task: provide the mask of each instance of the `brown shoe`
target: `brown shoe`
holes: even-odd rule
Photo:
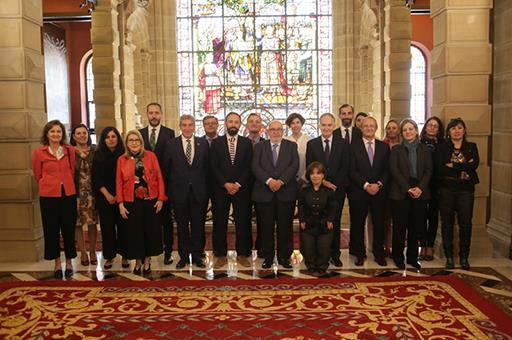
[[[219,257],[217,258],[215,263],[213,267],[215,268],[213,269],[219,269],[223,267],[223,266],[227,264],[227,257],[223,256],[224,257]]]
[[[237,263],[242,266],[245,267],[251,267],[251,263],[249,259],[249,257],[241,256],[237,256]]]

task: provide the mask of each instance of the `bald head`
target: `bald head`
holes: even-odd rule
[[[276,120],[275,120],[271,122],[270,123],[267,128],[269,135],[270,139],[272,143],[280,143],[283,137],[283,125],[280,121]]]

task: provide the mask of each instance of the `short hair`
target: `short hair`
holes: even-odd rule
[[[52,120],[47,123],[44,125],[42,135],[40,140],[42,145],[49,145],[49,140],[47,135],[50,129],[55,126],[59,126],[61,128],[62,134],[62,138],[60,142],[60,146],[66,143],[67,139],[66,131],[65,127],[62,122],[59,121],[61,120]]]
[[[435,120],[438,124],[439,128],[438,129],[437,137],[436,135],[438,141],[442,141],[444,139],[444,135],[445,131],[444,130],[444,126],[441,120],[436,116],[431,116],[426,120],[421,132],[420,137],[422,140],[426,138],[427,138],[426,126],[431,120]]]
[[[321,162],[315,161],[311,163],[307,167],[305,176],[307,180],[307,181],[311,182],[310,177],[313,171],[316,170],[323,174],[325,177],[326,173],[326,169],[324,165]]]
[[[195,124],[195,119],[192,115],[186,114],[185,115],[181,115],[179,120],[179,124],[181,127],[182,122],[184,122],[186,120],[190,120],[194,122]]]
[[[216,117],[213,115],[209,115],[205,116],[202,120],[203,125],[206,121],[206,120],[210,119],[214,119],[218,124],[218,120],[217,117]]]
[[[410,123],[414,127],[417,132],[418,130],[418,126],[416,122],[412,119],[408,118],[404,119],[400,122],[400,136],[401,134],[403,138],[402,131],[405,124]],[[418,133],[418,137],[419,139],[419,135]]]
[[[86,129],[88,136],[87,145],[91,145],[92,143],[91,135],[90,130],[85,124],[81,123],[79,124],[74,126],[71,132],[70,137],[70,144],[74,146],[76,146],[76,141],[74,137],[74,134],[77,129],[82,128]]]
[[[131,152],[128,147],[128,137],[131,135],[135,135],[139,138],[141,145],[141,149],[137,155],[134,155],[140,157],[144,156],[145,151],[145,147],[143,138],[141,134],[137,129],[134,129],[127,132],[125,138],[124,142],[126,146],[125,157],[128,158],[132,156],[133,156]]]
[[[240,120],[241,122],[241,118],[240,114],[239,114],[236,112],[232,111],[228,113],[225,117],[226,120],[229,116],[233,115],[236,115]]]
[[[353,113],[354,111],[354,107],[351,105],[347,103],[343,104],[339,107],[338,112],[338,113],[343,109],[347,107],[350,107]]]
[[[147,104],[146,109],[146,114],[148,111],[150,106],[158,106],[160,111],[161,112],[162,112],[162,108],[161,105],[157,102],[149,102],[151,103]]]
[[[465,122],[459,117],[451,119],[447,125],[446,130],[446,137],[447,139],[451,139],[451,137],[449,134],[449,130],[454,127],[460,124],[464,128],[463,141],[466,141],[466,138],[467,130]]]
[[[298,119],[301,123],[301,125],[304,125],[305,121],[304,117],[301,114],[297,113],[291,113],[287,118],[285,122],[285,124],[289,127],[290,127],[292,122],[296,119]]]
[[[333,114],[331,113],[323,113],[319,118],[319,122],[323,117],[327,116],[331,117],[335,123],[336,120]]]
[[[369,119],[373,120],[375,123],[377,129],[378,127],[378,123],[375,117],[368,115],[366,115],[363,119],[363,123],[364,121],[364,120]]]
[[[254,112],[250,114],[249,114],[247,118],[248,121],[251,117],[255,116],[259,118],[261,122],[262,119],[260,114],[255,112]]]

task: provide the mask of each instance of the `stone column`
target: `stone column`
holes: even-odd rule
[[[92,14],[91,37],[91,41],[93,49],[93,69],[95,86],[94,97],[96,112],[95,126],[98,134],[106,126],[114,126],[122,133],[126,128],[121,109],[120,65],[119,48],[120,41],[118,25],[118,0],[103,0],[98,2],[95,10]]]
[[[432,114],[440,117],[444,122],[448,122],[451,118],[460,117],[465,120],[468,132],[468,139],[477,143],[480,155],[480,162],[478,173],[481,182],[476,188],[473,221],[473,233],[471,249],[471,256],[490,256],[492,252],[492,247],[486,230],[489,189],[489,138],[491,131],[491,110],[489,94],[489,76],[492,70],[491,65],[492,52],[489,40],[489,27],[490,11],[492,4],[492,0],[474,0],[470,1],[456,0],[449,1],[441,0],[432,0],[431,4],[434,32],[434,47],[432,55],[433,101]],[[441,248],[440,229],[436,240],[437,248]],[[437,252],[442,255],[442,250]]]
[[[494,0],[494,58],[493,99],[492,167],[491,194],[491,214],[487,229],[494,247],[494,255],[512,257],[512,153],[510,149],[510,140],[512,140],[512,31],[512,2],[505,0]]]
[[[41,35],[42,23],[42,1],[11,0],[0,4],[0,67],[0,146],[5,156],[0,166],[0,261],[36,261],[42,258],[44,252],[37,186],[32,178],[31,165],[31,151],[39,146],[39,141],[43,127],[46,122],[44,83],[44,59],[42,53]]]
[[[384,68],[385,76],[384,99],[384,117],[383,122],[393,118],[399,121],[410,116],[410,70],[411,58],[410,49],[412,32],[411,15],[403,0],[386,0],[384,9],[385,15],[384,38],[385,47]]]

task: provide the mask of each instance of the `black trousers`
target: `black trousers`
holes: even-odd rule
[[[111,260],[115,258],[119,250],[118,247],[118,233],[120,230],[121,217],[119,213],[119,208],[117,204],[109,204],[101,192],[96,198],[96,205],[98,212],[100,223],[100,227],[102,238],[102,246],[103,258],[107,260]]]
[[[119,233],[119,242],[124,256],[128,259],[141,259],[152,256],[156,256],[162,253],[162,228],[161,211],[157,214],[154,206],[157,201],[156,199],[151,200],[135,199],[134,202],[124,202],[125,207],[129,212],[127,220],[124,220],[121,233]]]
[[[44,258],[47,260],[52,260],[60,258],[60,237],[61,233],[64,243],[65,259],[71,259],[76,257],[75,236],[75,228],[77,217],[76,195],[66,196],[64,194],[60,197],[40,197],[40,206],[44,237]]]
[[[393,259],[397,262],[404,261],[404,251],[405,241],[407,238],[407,245],[406,258],[408,262],[415,262],[418,258],[418,232],[424,228],[426,217],[426,201],[408,197],[402,200],[391,200],[393,222],[392,253]]]
[[[178,237],[178,251],[181,259],[188,261],[189,254],[194,258],[202,258],[203,256],[205,244],[205,202],[196,200],[193,194],[192,190],[190,190],[185,201],[179,203],[173,202],[174,213],[177,225]]]
[[[432,198],[428,201],[427,206],[427,216],[424,230],[421,232],[420,239],[420,246],[425,247],[433,247],[434,245],[437,233],[439,221],[439,196],[437,191],[432,190]]]
[[[345,198],[345,193],[340,199],[337,195],[334,199],[336,203],[336,213],[334,217],[333,225],[331,249],[331,258],[339,258],[341,254],[340,248],[341,236],[341,219]]]
[[[172,204],[170,200],[166,200],[168,201],[163,202],[163,206],[161,211],[162,217],[162,221],[163,231],[162,229],[163,236],[164,252],[172,252],[173,248],[173,223],[172,208]]]
[[[464,190],[453,190],[442,188],[440,190],[440,208],[442,228],[443,247],[446,257],[453,257],[453,238],[455,219],[455,214],[457,214],[457,219],[459,227],[459,257],[466,258],[469,256],[472,232],[472,220],[474,200],[474,191]]]
[[[272,260],[275,253],[275,244],[274,233],[277,233],[277,252],[278,260],[282,260],[289,259],[293,251],[293,218],[295,202],[282,202],[274,197],[271,201],[261,203],[256,201],[256,206],[257,218],[260,223],[261,233],[260,237],[261,239],[262,255],[265,260]]]
[[[212,201],[213,215],[213,229],[212,238],[214,255],[218,257],[227,255],[227,230],[229,214],[231,205],[233,206],[234,220],[235,224],[236,236],[235,248],[238,256],[250,256],[252,247],[251,206],[250,193],[240,191],[233,196],[228,194],[225,190],[215,189],[214,196],[215,197]]]
[[[300,235],[300,249],[304,258],[305,264],[308,269],[319,270],[327,270],[329,265],[330,253],[330,246],[332,242],[332,231],[326,233],[315,235],[308,233],[307,231],[301,230]]]
[[[369,196],[363,200],[350,200],[350,205],[351,223],[350,230],[351,248],[355,256],[366,256],[366,247],[364,241],[364,232],[368,210],[370,210],[373,230],[373,238],[372,251],[375,258],[379,258],[384,257],[384,214],[385,200],[377,199],[373,196]]]

